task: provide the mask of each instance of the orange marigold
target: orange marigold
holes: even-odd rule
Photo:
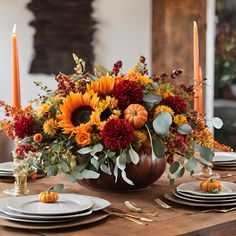
[[[156,107],[154,113],[156,115],[163,111],[165,111],[171,114],[172,115],[174,115],[174,113],[172,109],[170,107],[162,105],[160,105]]]

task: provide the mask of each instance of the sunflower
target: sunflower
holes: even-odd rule
[[[98,103],[99,99],[96,94],[92,95],[88,93],[83,94],[81,93],[76,93],[70,92],[70,94],[64,99],[63,104],[60,105],[60,108],[61,114],[56,116],[59,119],[58,126],[63,129],[63,134],[76,134],[78,129],[76,128],[80,126],[80,124],[84,124],[89,125],[91,113],[96,110],[96,107]]]
[[[92,89],[100,95],[108,95],[112,93],[115,83],[115,79],[111,76],[103,76],[101,77],[100,78],[100,79],[96,81],[92,81],[91,86]]]

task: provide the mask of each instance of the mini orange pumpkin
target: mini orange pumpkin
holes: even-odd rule
[[[47,190],[49,191],[41,192],[39,195],[39,201],[43,202],[44,203],[52,203],[57,201],[58,199],[58,194],[59,193],[55,192],[50,191],[54,188],[52,187],[51,187]]]
[[[200,183],[200,189],[205,192],[210,192],[221,191],[222,189],[222,187],[219,181],[215,179],[207,179],[209,180],[205,180]]]
[[[137,129],[142,127],[145,123],[146,122],[148,117],[148,113],[147,111],[142,105],[138,104],[131,104],[125,109],[124,113],[124,117],[133,127]]]

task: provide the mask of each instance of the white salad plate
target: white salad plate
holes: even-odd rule
[[[181,184],[176,188],[178,192],[182,193],[182,192],[186,193],[190,193],[194,195],[203,196],[215,196],[213,195],[222,196],[235,196],[236,198],[236,184],[231,182],[220,181],[221,185],[222,185],[222,189],[219,193],[215,194],[204,192],[200,190],[200,182],[198,181],[194,181],[196,182],[190,182]]]
[[[225,162],[232,161],[236,161],[236,153],[234,152],[216,152],[215,151],[214,156],[212,160],[213,164],[215,162]]]
[[[189,196],[183,195],[183,194],[178,192],[175,190],[171,191],[173,192],[174,196],[178,197],[178,198],[194,202],[209,203],[218,203],[233,202],[233,203],[236,202],[236,198],[226,199],[213,199],[215,200],[209,199],[199,199]]]
[[[77,194],[60,194],[59,196],[59,200],[52,204],[47,204],[43,203],[38,200],[38,195],[32,195],[15,198],[12,198],[10,202],[6,206],[11,210],[26,214],[33,215],[60,215],[71,214],[81,212],[86,210],[92,207],[93,205],[92,201],[88,198],[84,196],[81,196]]]
[[[3,171],[6,172],[13,172],[13,162],[2,162],[4,163],[0,163],[0,171],[3,172]]]

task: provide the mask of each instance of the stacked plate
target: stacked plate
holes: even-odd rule
[[[69,221],[69,226],[77,225],[83,219],[92,215],[96,212],[110,205],[111,204],[107,200],[95,197],[81,195],[75,194],[60,194],[58,202],[52,203],[43,203],[38,200],[38,195],[31,195],[22,197],[12,198],[6,198],[0,199],[0,225],[5,225],[7,220],[9,225],[15,227],[19,226],[19,229],[22,223],[30,225],[28,226],[30,227],[32,223],[36,228],[43,229],[48,227],[53,228],[60,228],[67,227]],[[13,224],[8,221],[13,221]]]
[[[0,163],[0,180],[2,180],[6,182],[12,182],[14,180],[13,175],[13,162],[3,162],[5,163]]]
[[[214,164],[214,168],[216,169],[223,170],[236,170],[236,153],[234,152],[215,152],[214,159],[213,157],[212,163]]]
[[[214,194],[201,191],[199,185],[200,187],[200,182],[196,181],[198,182],[194,182],[184,183],[180,185],[173,190],[171,194],[165,194],[165,197],[169,200],[178,203],[191,206],[208,207],[219,207],[236,206],[236,184],[234,183],[221,181],[222,189],[222,191],[218,193]]]

